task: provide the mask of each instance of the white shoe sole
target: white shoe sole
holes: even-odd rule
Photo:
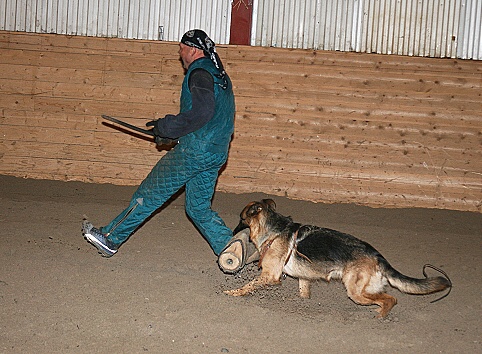
[[[84,233],[84,237],[86,238],[88,242],[95,246],[104,257],[110,257],[114,255],[117,251],[118,250],[112,250],[102,243],[90,233]]]

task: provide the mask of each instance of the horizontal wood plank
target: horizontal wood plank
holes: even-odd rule
[[[378,207],[419,207],[482,211],[482,65],[476,61],[425,58],[225,45],[217,49],[233,82],[236,98],[236,126],[228,162],[219,179],[218,190],[234,193],[260,192],[316,202],[335,203],[354,203]],[[151,139],[119,128],[102,119],[101,114],[116,116],[134,125],[143,126],[149,120],[178,112],[180,87],[183,77],[177,43],[9,32],[0,32],[0,130],[0,174],[37,178],[131,185],[137,185],[166,151],[157,149]]]

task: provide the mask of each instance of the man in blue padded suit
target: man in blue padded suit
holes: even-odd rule
[[[215,254],[219,255],[232,239],[232,232],[211,208],[211,203],[219,171],[227,160],[229,146],[234,127],[235,103],[231,82],[215,50],[215,43],[201,30],[192,30],[183,35],[180,45],[179,53],[186,72],[181,91],[180,113],[176,115],[167,115],[163,118],[149,122],[145,125],[151,126],[157,139],[166,138],[178,140],[178,144],[164,155],[153,168],[132,196],[129,206],[106,226],[97,229],[85,219],[83,223],[83,233],[86,239],[97,248],[103,256],[110,257],[115,254],[122,243],[155,211],[180,189],[185,185],[185,210],[192,221],[208,242]]]

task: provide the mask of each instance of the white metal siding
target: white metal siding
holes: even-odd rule
[[[200,28],[206,31],[215,42],[221,44],[229,43],[231,11],[231,2],[227,0],[0,0],[0,30],[19,31],[89,36],[132,38],[138,39],[178,41],[187,30],[194,28]]]
[[[459,42],[457,53],[459,57],[464,58],[482,59],[482,0],[462,0],[461,18],[459,28],[459,35],[461,39]]]
[[[482,27],[482,0],[327,0],[256,0],[255,5],[255,18],[251,45],[298,48],[364,52],[371,53],[439,57],[457,57],[467,59],[482,59],[482,41],[481,37]]]

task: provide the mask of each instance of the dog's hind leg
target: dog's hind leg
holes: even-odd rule
[[[361,305],[371,305],[375,304],[379,306],[377,318],[382,318],[387,316],[391,309],[395,306],[397,302],[396,298],[384,292],[385,281],[381,273],[377,271],[377,267],[369,262],[360,264],[358,264],[345,270],[342,280],[346,288],[349,298]]]
[[[305,279],[299,278],[299,289],[300,297],[305,298],[310,298],[311,294],[311,281],[307,279]]]
[[[369,293],[363,290],[360,292],[352,293],[348,290],[348,296],[355,302],[362,305],[370,305],[375,304],[380,307],[376,310],[379,314],[375,317],[379,318],[383,318],[387,316],[391,309],[395,306],[397,302],[396,298],[392,296],[385,293]]]
[[[373,302],[380,306],[380,308],[376,310],[376,311],[380,314],[375,317],[379,318],[383,318],[386,317],[392,308],[396,305],[397,301],[398,300],[394,297],[385,293],[373,294],[367,294],[369,293],[363,295],[366,297],[372,299]]]

